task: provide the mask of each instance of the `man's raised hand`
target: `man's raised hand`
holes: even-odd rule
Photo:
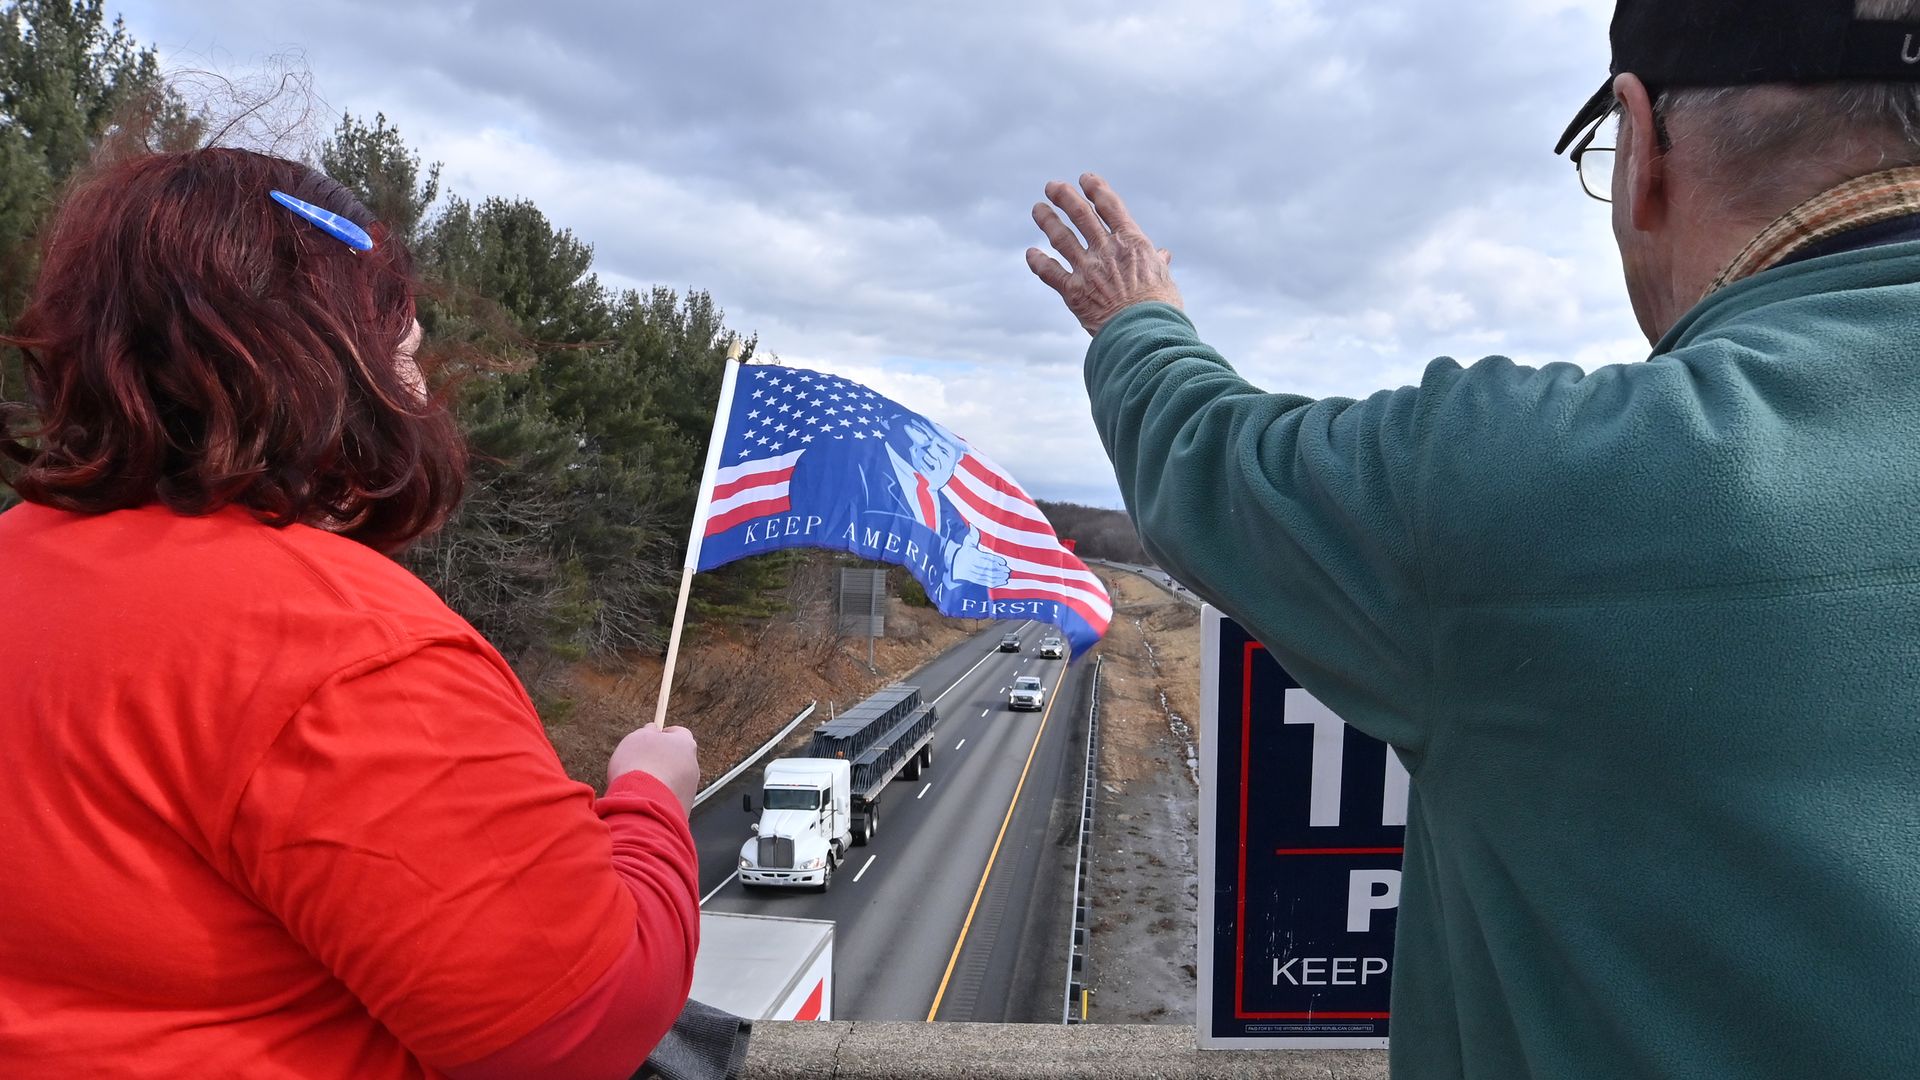
[[[1120,197],[1098,176],[1089,172],[1081,177],[1083,193],[1063,181],[1051,181],[1045,189],[1049,202],[1035,203],[1033,217],[1066,267],[1036,247],[1026,250],[1027,263],[1035,275],[1061,295],[1069,310],[1092,335],[1123,309],[1137,303],[1157,301],[1181,307],[1181,297],[1169,271],[1171,253],[1157,248],[1132,219]]]

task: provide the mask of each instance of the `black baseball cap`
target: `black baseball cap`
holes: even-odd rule
[[[1611,76],[1631,72],[1657,89],[1740,86],[1767,83],[1815,83],[1854,80],[1894,82],[1920,81],[1920,23],[1871,20],[1855,17],[1856,0],[1618,0],[1610,32],[1613,56],[1610,77],[1582,108],[1554,148],[1560,154],[1587,128],[1611,112],[1615,104]]]

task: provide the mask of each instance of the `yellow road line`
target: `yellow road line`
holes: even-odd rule
[[[1047,705],[1008,809],[980,879],[958,938],[926,1019],[930,1022],[934,1020],[944,997],[1005,835],[1014,813],[1053,707],[1057,703],[1059,687],[1063,685],[1067,669],[1063,667]]]

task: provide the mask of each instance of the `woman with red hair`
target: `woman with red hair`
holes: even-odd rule
[[[697,777],[691,736],[681,729],[635,732],[614,754],[605,798],[566,777],[527,697],[504,661],[470,626],[388,556],[443,523],[460,496],[465,459],[455,427],[416,366],[415,282],[407,253],[342,186],[297,163],[233,149],[211,149],[117,161],[74,185],[46,229],[41,273],[10,341],[24,355],[28,402],[0,410],[0,473],[27,502],[0,516],[0,1046],[0,1075],[25,1076],[629,1077],[685,1004],[698,932],[697,862],[686,819]]]

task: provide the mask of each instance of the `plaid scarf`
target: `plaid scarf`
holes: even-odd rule
[[[1847,231],[1906,216],[1920,215],[1920,167],[1907,167],[1873,173],[1836,186],[1793,208],[1762,232],[1725,268],[1709,289],[1709,293],[1781,263],[1792,255]]]

